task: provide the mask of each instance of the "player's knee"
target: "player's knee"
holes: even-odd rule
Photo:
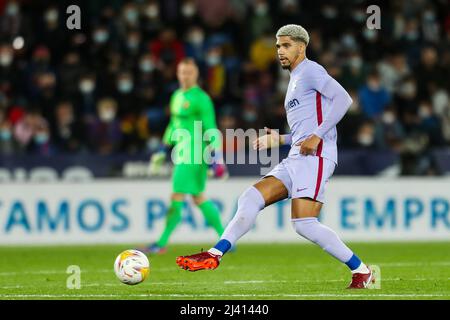
[[[295,231],[301,236],[313,242],[317,241],[316,237],[317,233],[315,232],[317,224],[319,223],[317,219],[315,218],[301,218],[299,219],[293,219],[292,221],[292,225]]]
[[[252,186],[244,191],[241,195],[238,200],[238,208],[235,216],[235,220],[239,223],[246,223],[246,220],[253,221],[256,216],[264,207],[265,203],[262,195],[257,189]]]
[[[202,196],[193,196],[192,198],[195,205],[198,206],[202,204],[202,203],[206,201],[206,199]]]
[[[265,205],[265,202],[263,197],[261,193],[255,187],[251,186],[242,193],[238,200],[238,211],[240,207],[241,208],[246,208],[251,207],[257,209],[259,211],[263,209]]]

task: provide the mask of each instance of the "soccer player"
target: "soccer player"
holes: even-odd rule
[[[242,193],[238,201],[237,212],[226,228],[217,244],[208,251],[192,255],[177,257],[176,262],[181,268],[191,271],[217,268],[222,257],[238,240],[251,229],[259,212],[267,206],[286,198],[292,198],[291,215],[293,228],[301,236],[318,245],[329,254],[348,266],[352,274],[352,280],[348,288],[366,288],[372,280],[372,271],[341,240],[335,232],[317,220],[323,204],[325,187],[337,164],[336,126],[351,105],[352,100],[346,90],[317,63],[308,59],[305,53],[310,38],[306,30],[298,25],[289,24],[280,28],[276,35],[276,46],[281,67],[290,72],[290,79],[285,99],[286,114],[291,133],[286,135],[280,135],[274,130],[266,128],[266,134],[254,141],[253,148],[261,150],[287,144],[292,146],[287,157],[262,179]]]
[[[220,135],[217,129],[213,104],[207,93],[198,86],[197,82],[199,73],[198,66],[192,58],[185,58],[177,65],[177,78],[181,87],[172,94],[170,101],[171,118],[163,137],[163,144],[158,152],[154,153],[150,162],[150,172],[154,174],[158,173],[168,154],[170,147],[179,148],[175,155],[172,182],[173,190],[170,207],[167,216],[165,228],[158,241],[141,250],[147,253],[165,253],[167,244],[171,235],[181,220],[184,201],[186,195],[191,195],[194,202],[202,212],[209,226],[213,227],[219,236],[224,232],[219,211],[212,201],[207,199],[203,194],[209,171],[214,176],[220,178],[226,176],[227,172],[221,150],[222,144]],[[212,132],[210,139],[211,143],[207,143],[202,136],[208,132]],[[207,159],[202,156],[209,153],[213,156]]]

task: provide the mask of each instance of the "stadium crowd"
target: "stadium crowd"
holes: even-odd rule
[[[385,150],[406,154],[427,153],[432,148],[450,146],[450,6],[447,1],[396,0],[381,4],[381,30],[371,30],[366,27],[367,6],[376,2],[357,1],[235,0],[138,0],[132,1],[112,0],[78,1],[81,11],[82,30],[68,30],[66,26],[66,8],[72,1],[0,0],[0,155],[29,154],[50,155],[63,153],[132,154],[156,149],[169,118],[168,105],[170,94],[178,87],[175,72],[177,62],[185,56],[194,57],[201,67],[201,85],[214,99],[219,128],[261,128],[265,126],[287,131],[283,102],[289,74],[281,69],[277,60],[274,34],[279,27],[288,23],[297,23],[306,27],[311,38],[306,57],[320,63],[349,91],[354,101],[347,115],[338,126],[340,147]],[[226,149],[243,147],[229,143]]]

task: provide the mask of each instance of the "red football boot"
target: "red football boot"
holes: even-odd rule
[[[217,268],[220,262],[220,257],[222,256],[212,254],[208,252],[202,252],[193,255],[185,256],[180,256],[176,258],[176,263],[183,269],[190,271],[196,271],[201,270],[208,269],[212,270]]]
[[[367,266],[368,270],[369,268],[369,273],[354,273],[352,276],[352,280],[349,286],[348,285],[348,289],[363,289],[368,288],[369,284],[373,283],[374,282],[373,273],[371,269]]]

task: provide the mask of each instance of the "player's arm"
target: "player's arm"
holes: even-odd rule
[[[353,101],[347,92],[335,79],[328,75],[324,69],[322,70],[317,70],[317,74],[310,75],[310,82],[311,88],[319,92],[324,96],[331,100],[330,106],[324,113],[322,122],[316,129],[311,136],[304,140],[296,144],[300,146],[300,153],[306,155],[315,153],[320,142],[328,131],[337,125],[337,124],[343,117],[349,108]]]
[[[277,130],[272,129],[265,127],[264,128],[266,134],[260,137],[253,141],[253,150],[263,150],[278,147],[282,145],[290,145],[292,141],[292,135],[288,134],[280,135]]]
[[[216,120],[215,112],[213,103],[210,97],[206,94],[201,96],[199,105],[200,109],[200,118],[202,122],[202,127],[206,137],[209,141],[208,149],[210,148],[211,159],[210,164],[210,175],[218,178],[227,176],[227,169],[224,162],[223,158],[222,145],[222,137],[220,132],[217,127]]]
[[[336,126],[346,113],[353,102],[350,96],[347,92],[334,78],[330,77],[323,87],[321,93],[332,101],[328,109],[325,111],[322,123],[318,127],[313,134],[317,136],[322,139],[329,130]]]

